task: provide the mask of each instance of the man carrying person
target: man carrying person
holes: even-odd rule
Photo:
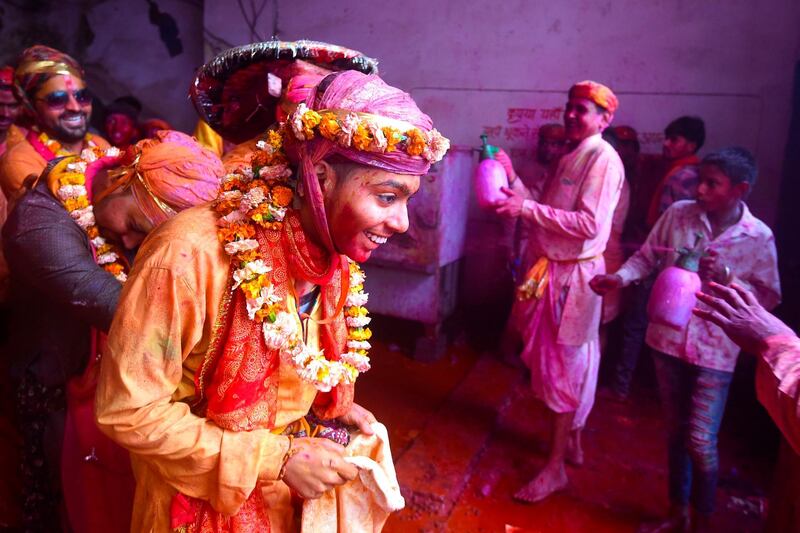
[[[640,247],[662,213],[675,201],[695,198],[698,184],[698,158],[696,154],[705,142],[705,128],[703,120],[697,117],[683,116],[674,120],[666,127],[661,157],[643,159],[635,178],[629,182],[631,186],[631,206],[622,240],[630,254]],[[611,387],[614,396],[623,400],[628,396],[647,327],[646,306],[654,278],[640,280],[634,285],[623,321],[623,345],[620,357],[616,364]]]
[[[11,355],[11,378],[16,394],[16,417],[23,440],[22,466],[25,527],[32,530],[59,531],[62,523],[69,522],[73,531],[95,531],[84,524],[106,524],[106,531],[128,530],[132,495],[109,502],[129,479],[121,475],[129,461],[124,455],[121,470],[114,470],[112,458],[104,454],[109,447],[93,440],[92,432],[97,432],[92,414],[93,387],[92,376],[103,333],[107,331],[115,312],[127,268],[121,248],[135,249],[151,229],[182,209],[214,198],[223,170],[220,159],[180,132],[162,132],[158,139],[142,141],[123,158],[118,149],[88,150],[80,156],[69,156],[52,161],[32,189],[20,197],[3,230],[3,241],[11,273],[11,338],[6,351]],[[88,407],[83,413],[73,410],[74,390],[82,388]],[[84,458],[93,456],[95,448],[100,459],[92,463]],[[67,417],[89,413],[89,420]],[[72,441],[64,428],[75,427]],[[60,511],[66,506],[68,520]],[[75,475],[61,477],[64,471]]]
[[[85,84],[83,71],[78,63],[68,55],[43,45],[35,45],[22,52],[14,75],[15,91],[34,123],[24,140],[11,147],[0,159],[0,186],[10,204],[21,194],[23,182],[30,175],[39,176],[49,162],[57,157],[79,154],[83,149],[91,147],[108,148],[109,144],[101,137],[87,133],[92,109],[92,96]]]
[[[393,482],[394,474],[383,428],[371,413],[353,401],[358,373],[368,370],[369,331],[362,272],[353,261],[363,261],[390,236],[408,229],[407,203],[432,163],[442,158],[449,144],[407,94],[383,82],[378,76],[347,70],[307,77],[310,90],[293,108],[287,119],[246,144],[226,161],[227,174],[216,202],[181,213],[152,234],[141,249],[112,327],[98,385],[96,418],[101,429],[131,452],[137,484],[133,523],[134,531],[211,531],[223,524],[233,531],[296,531],[301,522],[307,531],[377,531],[403,501],[395,484],[346,482],[369,475],[370,464]],[[244,47],[250,62],[264,61],[269,68],[283,48],[297,54],[296,43],[258,43]],[[220,57],[199,71],[204,79],[219,72]],[[343,50],[312,42],[329,57]],[[257,53],[270,45],[278,51],[261,58]],[[204,113],[219,129],[221,121]],[[242,61],[231,69],[248,68]]]
[[[774,238],[769,228],[751,214],[744,201],[755,182],[758,171],[754,157],[746,149],[734,147],[720,150],[705,157],[701,164],[697,200],[675,202],[658,221],[642,247],[615,274],[598,276],[591,280],[592,289],[602,294],[648,277],[662,269],[676,263],[679,247],[691,247],[699,237],[706,253],[699,263],[699,275],[705,284],[712,282],[727,284],[734,281],[753,290],[760,302],[767,308],[773,308],[781,299]],[[717,437],[739,349],[718,326],[693,316],[685,327],[677,328],[653,322],[648,326],[646,342],[654,351],[654,360],[668,431],[669,469],[669,495],[672,506],[667,520],[654,528],[687,528],[690,521],[690,494],[696,528],[707,531],[714,508],[719,468]]]
[[[527,221],[533,228],[529,236],[528,252],[532,265],[518,289],[514,313],[525,326],[522,358],[531,371],[532,389],[554,415],[550,455],[545,466],[533,480],[516,493],[515,497],[528,502],[538,501],[568,485],[565,460],[569,448],[572,461],[581,463],[580,432],[593,405],[600,354],[598,335],[602,301],[589,287],[588,282],[595,275],[605,273],[603,255],[611,229],[612,217],[620,196],[624,178],[622,162],[613,148],[601,138],[601,133],[611,122],[619,101],[609,88],[591,81],[577,83],[570,89],[564,115],[566,137],[572,150],[561,158],[556,173],[549,181],[539,201],[531,199],[525,188],[516,179],[506,191],[508,198],[497,205],[498,214]]]

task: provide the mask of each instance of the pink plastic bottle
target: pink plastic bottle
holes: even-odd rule
[[[479,164],[474,175],[474,185],[478,203],[481,208],[491,208],[498,202],[507,198],[500,188],[509,186],[507,174],[501,163],[494,159],[497,148],[488,144],[486,135],[480,135],[483,143]]]
[[[702,283],[698,274],[699,266],[699,260],[703,252],[699,250],[700,234],[694,248],[690,250],[685,248],[679,251],[680,256],[675,265],[664,269],[658,276],[653,286],[647,307],[647,313],[650,321],[678,329],[684,328],[689,321],[696,303],[696,294],[701,288]]]

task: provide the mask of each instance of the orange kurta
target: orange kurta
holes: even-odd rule
[[[268,508],[273,532],[292,531],[299,523],[292,507],[288,486],[277,478],[290,440],[266,428],[240,432],[223,429],[211,421],[192,412],[189,403],[195,392],[194,377],[207,351],[229,279],[229,258],[224,252],[215,234],[217,217],[209,205],[186,210],[159,227],[143,244],[122,294],[102,362],[96,401],[96,413],[100,429],[131,451],[137,486],[131,531],[170,531],[170,503],[177,492],[209,501],[217,511],[233,515],[253,490],[259,490]],[[314,386],[300,379],[291,362],[280,357],[275,427],[288,426],[308,413],[317,394]],[[307,343],[312,350],[319,347],[317,325],[309,320]],[[289,311],[297,315],[291,295],[288,302]],[[319,314],[319,305],[311,314]]]
[[[0,159],[0,187],[11,205],[20,194],[25,180],[28,176],[33,175],[39,176],[46,168],[47,162],[26,139],[22,139],[9,148]],[[109,143],[100,136],[92,135],[91,140],[100,148],[105,150],[110,147]]]

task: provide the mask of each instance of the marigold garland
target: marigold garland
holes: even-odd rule
[[[65,169],[58,176],[58,183],[57,196],[73,220],[86,232],[95,251],[96,263],[122,283],[127,280],[126,267],[122,260],[122,255],[115,247],[100,236],[97,228],[92,206],[88,199],[85,174],[88,165],[102,157],[118,157],[120,153],[119,149],[114,147],[103,150],[95,147],[85,149],[74,161],[67,162]]]
[[[291,358],[300,377],[325,393],[341,383],[354,383],[359,373],[370,369],[368,353],[371,332],[367,326],[370,321],[365,305],[369,296],[363,291],[364,273],[356,263],[349,262],[349,290],[344,311],[348,333],[346,350],[337,362],[327,359],[322,351],[312,350],[303,341],[298,315],[293,316],[288,310],[287,302],[276,294],[270,275],[271,270],[260,250],[256,235],[256,224],[270,231],[280,231],[287,211],[291,206],[294,194],[292,175],[283,151],[283,130],[270,130],[265,138],[257,142],[257,149],[251,160],[251,167],[245,167],[227,175],[223,180],[220,193],[214,204],[215,211],[220,215],[218,237],[225,250],[232,257],[233,289],[244,292],[249,319],[261,322],[265,343],[269,348],[280,350]],[[326,135],[337,135],[337,130],[328,116],[308,115],[302,125],[309,132],[321,126]]]
[[[382,153],[400,150],[411,156],[420,156],[433,163],[441,160],[450,147],[450,141],[435,129],[425,132],[410,125],[404,132],[390,125],[380,126],[381,117],[364,113],[342,112],[338,110],[339,114],[329,110],[316,111],[308,108],[305,103],[300,103],[295,110],[288,118],[287,123],[295,138],[301,141],[312,140],[317,134],[344,147],[364,151]]]
[[[38,136],[38,140],[57,157],[62,157],[72,155],[71,153],[64,150],[60,142],[51,138],[44,132],[40,132]],[[94,148],[98,148],[91,135],[93,134],[87,133],[84,138],[84,142],[86,143],[87,149]]]

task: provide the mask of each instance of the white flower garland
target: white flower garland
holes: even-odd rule
[[[56,195],[72,218],[87,234],[95,249],[96,263],[112,274],[119,281],[123,283],[128,279],[117,250],[99,234],[93,212],[93,206],[89,203],[85,180],[85,174],[89,163],[93,162],[102,157],[119,157],[120,153],[119,148],[111,147],[104,151],[97,148],[88,148],[82,151],[77,159],[66,164],[65,170],[58,177],[59,187],[56,191]]]
[[[282,139],[278,132],[269,132],[268,139],[257,142],[261,163],[257,179],[253,168],[240,169],[224,178],[222,190],[215,205],[219,214],[220,238],[226,253],[232,257],[234,266],[232,289],[244,291],[249,319],[262,322],[263,338],[268,348],[278,350],[293,363],[299,376],[325,393],[341,383],[354,383],[359,373],[369,370],[370,332],[366,306],[368,295],[363,291],[364,273],[356,263],[349,261],[349,290],[344,310],[347,332],[346,351],[338,361],[327,360],[322,350],[311,350],[303,340],[299,316],[288,313],[288,306],[275,293],[273,284],[267,275],[271,270],[258,250],[259,244],[255,237],[255,225],[259,224],[274,231],[279,231],[291,201],[289,184],[291,173],[287,171],[282,153]],[[281,192],[285,195],[278,201],[277,192]]]

